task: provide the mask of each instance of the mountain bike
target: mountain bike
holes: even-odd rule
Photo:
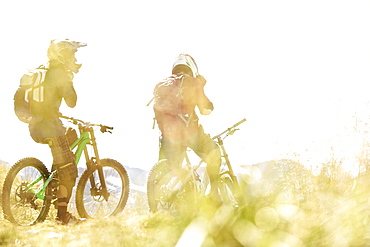
[[[76,190],[75,202],[78,214],[83,218],[89,218],[106,217],[120,213],[125,208],[129,193],[129,178],[126,169],[118,162],[112,159],[100,159],[95,135],[94,131],[94,127],[99,127],[102,133],[111,133],[113,127],[97,124],[92,124],[78,119],[62,116],[60,117],[78,127],[67,129],[67,138],[70,140],[71,148],[75,155],[75,163],[78,164],[83,152],[86,160],[86,167],[79,179]],[[4,217],[11,222],[20,225],[32,225],[38,222],[44,221],[49,211],[52,204],[55,204],[57,198],[56,193],[58,182],[56,178],[57,172],[56,170],[49,172],[45,165],[38,159],[34,158],[25,158],[20,160],[11,167],[7,174],[3,185],[2,202],[2,206]],[[90,156],[88,145],[92,147],[93,152]],[[80,132],[78,136],[76,129]]]
[[[179,167],[171,167],[166,160],[161,160],[153,166],[148,176],[147,189],[147,195],[150,212],[165,211],[169,211],[174,213],[178,212],[185,206],[189,204],[195,206],[201,202],[199,201],[210,193],[210,183],[205,164],[202,160],[194,167],[190,162],[189,156],[186,154],[189,149],[185,152],[183,164]],[[225,148],[223,140],[227,137],[234,134],[240,124],[246,121],[245,118],[226,130],[212,138],[220,148],[221,152],[222,164],[220,168],[219,181],[219,187],[218,191],[223,204],[227,204],[236,207],[243,204],[243,196],[240,190],[236,175],[235,175]]]

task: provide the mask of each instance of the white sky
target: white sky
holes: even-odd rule
[[[128,166],[149,169],[156,162],[158,149],[158,129],[151,130],[153,114],[152,107],[145,106],[151,98],[154,85],[169,74],[175,58],[182,51],[192,55],[198,64],[200,73],[208,80],[205,90],[215,106],[215,110],[211,115],[200,118],[207,132],[215,135],[243,118],[248,120],[235,135],[225,142],[234,165],[252,164],[280,157],[287,153],[304,153],[308,150],[310,159],[319,154],[329,158],[331,145],[347,151],[354,147],[352,138],[345,137],[344,126],[353,126],[353,113],[368,110],[366,103],[369,99],[370,63],[370,2],[366,0],[256,1],[111,1],[4,1],[0,3],[0,62],[2,78],[2,87],[0,91],[1,140],[0,147],[0,159],[12,163],[23,157],[32,156],[40,158],[47,166],[52,162],[48,146],[34,143],[29,135],[27,125],[20,122],[13,113],[13,96],[23,72],[47,62],[46,51],[51,39],[62,38],[85,42],[89,45],[79,50],[76,57],[83,66],[74,79],[79,99],[77,107],[73,109],[61,108],[64,114],[88,121],[115,126],[113,134],[98,135],[98,143],[101,157],[113,158]]]

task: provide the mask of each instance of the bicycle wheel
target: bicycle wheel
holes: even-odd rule
[[[184,175],[175,170],[171,168],[165,160],[161,160],[153,166],[150,172],[148,177],[147,188],[147,193],[149,208],[151,212],[163,211],[167,211],[171,213],[177,213],[189,206],[189,202],[195,202],[192,200],[195,193],[190,193],[195,191],[193,179],[185,179],[188,180],[185,184],[184,181]]]
[[[45,198],[38,198],[35,193],[41,188],[50,174],[44,164],[39,160],[35,158],[25,158],[14,164],[8,172],[4,181],[2,197],[2,207],[5,220],[6,219],[13,223],[20,225],[32,225],[38,222],[44,221],[49,211],[51,203],[51,199],[47,199],[47,195],[52,192],[47,188]]]
[[[241,202],[241,198],[240,191],[238,183],[231,178],[230,174],[226,173],[221,175],[220,180],[220,188],[219,190],[221,198],[223,202],[223,204],[230,205],[234,207],[238,207],[239,206]]]
[[[129,195],[129,178],[126,169],[117,161],[110,159],[102,159],[101,162],[102,167],[107,188],[107,194],[102,189],[97,169],[88,169],[84,171],[78,183],[76,191],[76,207],[80,216],[84,218],[102,218],[118,214],[124,209]],[[91,179],[95,184],[92,186]]]

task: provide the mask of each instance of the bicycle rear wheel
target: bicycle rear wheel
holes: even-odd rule
[[[165,160],[161,160],[153,166],[150,172],[148,177],[147,188],[147,193],[149,208],[151,212],[164,211],[176,214],[183,210],[188,209],[188,206],[194,206],[195,204],[194,198],[196,191],[194,187],[194,183],[193,179],[189,178],[185,183],[184,178],[187,174],[183,174],[176,170],[171,168]]]
[[[76,191],[76,207],[80,216],[84,218],[103,218],[118,214],[125,208],[129,194],[129,178],[126,169],[117,161],[110,159],[102,159],[101,163],[107,188],[107,193],[104,192],[102,188],[97,169],[87,169],[82,175],[78,183]],[[93,186],[90,180],[93,180],[95,184]]]
[[[14,164],[8,172],[4,181],[2,197],[2,207],[5,220],[6,219],[13,223],[20,225],[32,225],[38,222],[44,221],[49,211],[51,203],[51,199],[47,199],[48,194],[52,191],[49,189],[46,190],[46,194],[43,199],[36,197],[36,194],[42,187],[49,175],[48,171],[44,164],[39,160],[35,158],[25,158]]]

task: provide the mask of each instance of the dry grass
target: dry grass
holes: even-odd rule
[[[218,209],[207,203],[193,212],[185,212],[181,215],[175,216],[163,214],[150,214],[146,209],[143,201],[135,207],[127,207],[121,215],[106,219],[89,220],[83,223],[73,226],[60,226],[49,220],[34,226],[24,227],[15,226],[4,220],[0,219],[0,245],[7,246],[114,246],[197,246],[327,246],[366,246],[370,244],[370,203],[369,190],[370,178],[366,174],[353,178],[344,173],[330,176],[324,173],[315,176],[299,167],[286,165],[284,169],[286,174],[273,184],[274,188],[267,193],[254,193],[247,196],[247,204],[237,209],[222,206]],[[243,191],[251,191],[251,184],[243,183]],[[260,187],[264,186],[262,180]]]

